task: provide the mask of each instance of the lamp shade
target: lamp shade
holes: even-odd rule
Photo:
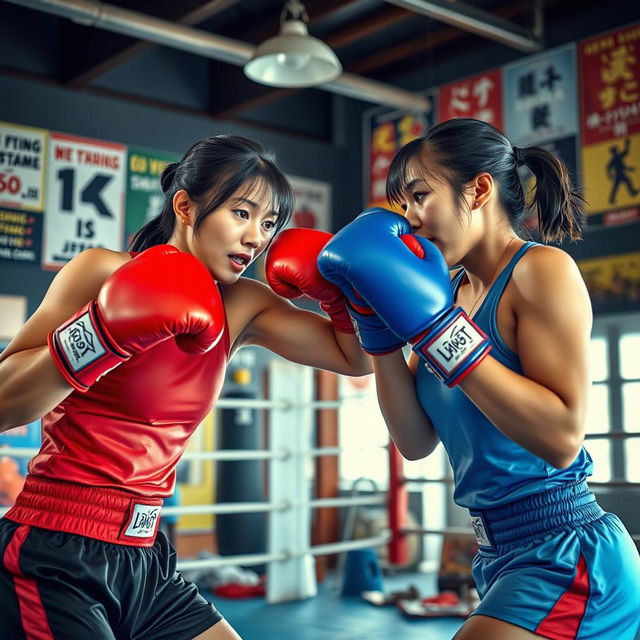
[[[334,80],[342,71],[342,66],[334,52],[322,41],[309,35],[306,25],[302,20],[287,20],[282,23],[280,34],[267,40],[258,47],[244,69],[246,76],[258,83],[278,87],[309,87]]]

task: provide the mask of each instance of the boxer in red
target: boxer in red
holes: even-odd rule
[[[188,150],[181,162],[168,165],[161,178],[166,200],[162,212],[138,232],[128,253],[96,248],[80,253],[57,274],[41,304],[0,357],[0,432],[43,416],[43,441],[39,453],[31,460],[24,488],[0,524],[0,617],[5,638],[31,640],[60,639],[231,640],[240,637],[222,617],[175,569],[175,551],[157,528],[162,499],[173,493],[176,466],[191,434],[212,407],[220,391],[229,357],[244,344],[261,345],[292,361],[349,375],[364,375],[372,369],[367,355],[361,350],[339,289],[319,276],[315,258],[331,235],[308,229],[283,234],[272,245],[274,255],[267,260],[269,283],[286,298],[305,294],[317,300],[329,318],[297,308],[261,283],[241,276],[251,262],[263,252],[286,223],[293,205],[293,190],[272,159],[257,143],[240,137],[222,136],[203,139]]]

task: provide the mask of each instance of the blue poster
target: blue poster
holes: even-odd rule
[[[3,474],[11,468],[7,465],[1,462],[7,457],[3,455],[3,448],[21,448],[36,449],[40,447],[41,443],[41,420],[39,419],[30,423],[12,428],[0,433],[0,505],[3,504],[2,496]],[[18,467],[18,471],[22,476],[26,475],[28,462],[30,457],[15,457]],[[7,343],[0,340],[0,353],[6,348]]]
[[[41,444],[41,420],[36,421],[7,430],[0,434],[0,456],[3,456],[3,447],[15,448],[38,449]],[[32,456],[27,457],[17,456],[15,459],[18,464],[19,470],[22,475],[26,475],[28,462]]]
[[[577,88],[577,69],[575,45],[571,44],[542,54],[531,56],[503,68],[503,88],[505,123],[505,133],[512,143],[519,146],[530,146],[554,139],[577,135],[579,128],[579,106]]]

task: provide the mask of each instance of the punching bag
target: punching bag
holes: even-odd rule
[[[217,503],[254,502],[266,502],[264,488],[265,460],[241,460],[239,461],[217,461],[216,468]],[[266,548],[266,524],[267,512],[250,513],[217,514],[216,519],[216,528],[218,551],[223,556],[230,555],[264,553]],[[254,408],[236,408],[220,409],[221,417],[218,429],[217,450],[259,450],[264,448],[262,430],[258,414]],[[237,398],[254,399],[256,394],[249,390],[235,389],[225,394],[224,398]],[[259,571],[260,567],[252,566],[253,570]]]

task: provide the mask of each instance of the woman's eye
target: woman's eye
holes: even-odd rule
[[[245,219],[247,219],[249,216],[248,212],[245,210],[234,210],[234,213],[239,217]]]
[[[276,225],[275,221],[266,220],[263,224],[265,228],[268,232],[272,232],[275,229]]]
[[[422,192],[417,192],[412,195],[414,195],[414,199],[416,203],[420,203],[427,194]]]

